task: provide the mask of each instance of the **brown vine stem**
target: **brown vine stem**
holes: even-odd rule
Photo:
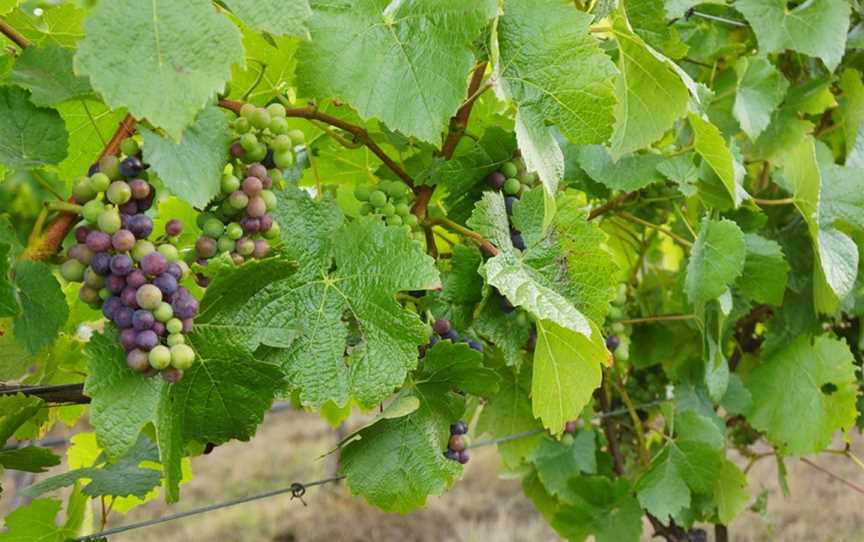
[[[644,220],[624,211],[617,213],[619,217],[630,222],[644,226],[655,230],[666,235],[679,244],[686,248],[692,248],[693,243],[677,235],[667,228]]]
[[[638,195],[636,191],[622,194],[591,211],[588,216],[587,220],[592,220],[609,212],[624,204]]]
[[[30,46],[31,44],[29,40],[11,26],[4,20],[0,18],[0,32],[21,48],[24,49]]]
[[[444,218],[436,218],[427,222],[426,225],[430,226],[439,225],[443,226],[477,242],[477,243],[486,255],[494,256],[498,254],[498,250],[493,244],[478,233],[463,226],[451,220]]]

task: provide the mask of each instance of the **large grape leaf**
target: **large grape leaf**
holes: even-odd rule
[[[742,167],[736,167],[735,159],[729,146],[718,128],[709,122],[692,113],[687,116],[694,133],[694,149],[708,165],[721,181],[731,201],[736,207],[742,198],[739,193],[738,186],[745,173]]]
[[[839,166],[832,163],[820,163],[819,167],[823,180],[821,184],[819,207],[819,222],[824,227],[832,227],[839,224],[843,224],[864,231],[864,169]]]
[[[858,136],[862,122],[864,122],[864,82],[860,71],[848,68],[843,71],[837,84],[842,92],[842,96],[839,111],[842,121],[841,128],[845,136],[846,164],[849,165],[849,155],[853,153],[854,148],[864,143]]]
[[[568,482],[579,474],[593,474],[597,473],[596,448],[596,433],[590,429],[579,431],[574,437],[560,441],[547,436],[543,438],[540,445],[531,456],[529,460],[535,466],[538,476],[546,489],[553,495],[570,500],[572,494],[568,486]]]
[[[14,333],[17,341],[33,354],[50,344],[56,339],[69,314],[65,296],[57,280],[52,273],[50,267],[44,263],[20,260],[15,265],[15,280],[21,306],[21,313],[15,318]]]
[[[754,141],[761,134],[770,122],[771,114],[782,101],[788,88],[789,83],[767,58],[757,57],[743,57],[736,63],[737,85],[733,112],[743,131]]]
[[[749,233],[744,235],[746,247],[746,256],[743,271],[736,281],[737,287],[749,298],[757,302],[778,305],[782,303],[790,268],[784,256],[781,246],[775,241],[767,239],[756,234]]]
[[[785,0],[736,0],[735,9],[741,12],[750,24],[759,42],[760,50],[764,53],[768,53],[790,49],[809,55],[821,58],[830,70],[835,69],[840,62],[844,53],[850,13],[849,2],[830,0],[813,0],[789,9]]]
[[[483,295],[483,280],[477,271],[482,259],[480,252],[475,246],[457,244],[452,247],[452,256],[449,262],[439,262],[442,274],[443,287],[441,291],[428,292],[419,300],[418,307],[421,311],[429,310],[437,318],[447,318],[456,329],[468,329],[475,320],[475,310]],[[475,328],[477,332],[484,334],[483,330]],[[478,314],[477,322],[483,317]],[[502,314],[499,309],[495,316]],[[491,341],[498,345],[496,340]],[[526,335],[523,340],[528,340]]]
[[[278,92],[284,92],[286,85],[293,85],[294,71],[297,62],[296,51],[300,44],[297,38],[286,36],[275,36],[255,31],[245,25],[241,25],[246,61],[246,67],[236,65],[232,66],[229,97],[256,103],[269,102]]]
[[[639,542],[642,532],[642,511],[638,501],[633,497],[629,483],[624,479],[619,478],[614,480],[599,476],[582,476],[571,479],[569,486],[573,500],[560,507],[551,522],[553,527],[569,540],[583,540],[592,534],[596,542]]]
[[[592,322],[592,335],[586,336],[547,320],[538,320],[537,325],[537,343],[534,356],[532,386],[531,391],[533,412],[553,434],[561,434],[567,421],[577,418],[602,380],[602,364],[606,362],[608,354],[601,331]]]
[[[3,86],[0,89],[0,160],[5,166],[15,168],[30,168],[47,164],[57,164],[66,157],[68,136],[60,115],[52,109],[37,107],[32,104],[26,91],[17,87]]]
[[[332,235],[334,272],[330,270],[331,259],[322,260],[317,278],[297,284],[287,281],[276,282],[268,292],[271,305],[260,310],[279,312],[292,317],[291,324],[299,330],[299,335],[289,348],[273,353],[272,359],[280,363],[286,372],[289,385],[300,392],[301,401],[307,405],[319,406],[329,400],[343,406],[351,396],[364,406],[377,404],[402,382],[407,374],[417,364],[417,347],[428,341],[428,330],[415,313],[402,308],[395,300],[395,292],[437,288],[441,283],[433,261],[403,228],[386,227],[378,218],[361,218],[343,226]],[[349,333],[352,339],[346,364],[346,349]]]
[[[858,387],[852,355],[846,342],[824,335],[813,338],[803,335],[773,353],[752,371],[744,383],[754,399],[746,415],[753,427],[766,433],[772,444],[785,454],[801,455],[819,452],[830,443],[832,435],[839,429],[847,430],[854,426],[857,415],[856,400]]]
[[[664,8],[664,0],[627,0],[626,5],[628,19],[634,32],[642,38],[649,46],[671,58],[679,58],[685,55],[688,49],[687,44],[683,43],[678,35],[677,29],[666,20],[666,12]]]
[[[714,499],[717,504],[717,512],[720,523],[729,525],[737,515],[746,508],[750,498],[748,491],[747,477],[736,464],[724,458],[714,486]]]
[[[515,311],[505,312],[502,308],[503,298],[496,293],[490,293],[483,302],[473,322],[473,329],[502,351],[505,363],[509,366],[518,367],[528,359],[528,354],[525,350],[531,334],[533,324],[526,318]],[[474,271],[476,276],[476,265]]]
[[[193,123],[197,115],[217,92],[221,91],[230,74],[230,64],[244,62],[240,32],[229,20],[218,14],[207,0],[191,0],[181,3],[165,0],[142,2],[135,0],[118,0],[110,3],[99,3],[90,12],[85,22],[86,36],[80,43],[75,58],[75,70],[89,77],[93,88],[101,93],[107,104],[113,109],[125,107],[135,116],[145,118],[168,133],[171,138],[179,141],[185,128]],[[117,21],[122,21],[123,32],[116,31]]]
[[[303,92],[317,98],[339,98],[351,104],[365,120],[374,117],[405,134],[436,144],[448,121],[466,97],[469,73],[474,63],[472,45],[489,19],[495,14],[497,3],[493,0],[483,0],[467,3],[456,0],[408,0],[401,2],[382,0],[319,0],[312,2],[313,16],[308,22],[312,40],[301,45],[297,77]]]
[[[277,35],[290,35],[304,37],[308,35],[304,24],[311,14],[311,10],[307,0],[291,0],[287,1],[281,0],[225,0],[225,4],[246,24],[258,30]]]
[[[678,73],[671,68],[667,59],[652,49],[631,29],[622,6],[613,18],[613,29],[619,48],[619,75],[616,85],[617,104],[615,110],[615,124],[611,142],[611,154],[616,158],[652,144],[671,128],[674,122],[686,113],[689,95],[688,90]]]
[[[527,371],[517,374],[509,370],[501,371],[502,379],[498,393],[488,399],[482,410],[477,426],[477,435],[488,434],[494,437],[501,437],[535,431],[535,435],[498,443],[497,448],[505,466],[515,468],[531,455],[539,444],[542,437],[539,432],[542,428],[540,422],[533,416],[528,390],[530,383],[525,380],[530,376]]]
[[[88,99],[66,101],[56,105],[55,109],[60,113],[69,136],[68,151],[66,157],[56,166],[59,177],[70,187],[81,176],[86,174],[90,166],[100,154],[110,138],[113,132],[126,115],[125,109],[112,110],[100,101]]]
[[[15,64],[8,78],[9,82],[24,88],[30,91],[30,99],[36,106],[47,106],[75,98],[81,98],[89,96],[92,92],[89,83],[85,78],[73,74],[73,54],[71,50],[62,48],[52,44],[46,44],[39,47],[31,47],[24,49]]]
[[[615,68],[609,57],[601,51],[595,38],[588,33],[592,17],[556,0],[529,1],[515,0],[507,3],[504,16],[499,20],[497,34],[500,57],[496,71],[501,90],[518,104],[517,137],[529,170],[537,170],[550,194],[554,193],[563,173],[563,157],[546,124],[554,124],[559,131],[576,144],[604,143],[612,135]]]
[[[168,191],[187,201],[196,207],[202,208],[215,196],[220,193],[220,183],[223,169],[228,157],[227,149],[231,141],[231,136],[226,115],[217,106],[209,106],[198,114],[193,123],[184,129],[179,143],[167,138],[162,137],[147,128],[140,128],[144,143],[143,149],[145,160],[160,177]]]
[[[699,305],[720,297],[743,271],[747,249],[743,232],[735,223],[729,220],[716,220],[704,219],[701,225],[699,234],[691,252],[687,267],[685,283],[685,291],[692,304]]]
[[[18,507],[5,517],[4,521],[7,531],[0,534],[0,542],[63,542],[76,535],[63,527],[58,526],[56,521],[61,508],[61,502],[53,499],[37,499],[24,506]]]
[[[663,177],[658,171],[657,166],[664,161],[663,157],[653,154],[633,154],[614,160],[606,148],[598,145],[590,145],[580,148],[578,156],[579,166],[594,180],[613,190],[631,191],[639,189],[654,183],[663,181]]]

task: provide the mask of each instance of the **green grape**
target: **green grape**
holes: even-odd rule
[[[625,325],[620,322],[614,322],[610,327],[613,332],[617,333],[621,333],[626,330],[625,329]]]
[[[387,204],[387,196],[383,191],[375,190],[370,193],[369,201],[375,208],[380,208]]]
[[[120,168],[120,161],[118,157],[109,154],[101,158],[98,163],[99,167],[99,171],[106,175],[111,180],[117,179],[121,177]]]
[[[518,168],[516,164],[512,162],[505,162],[500,169],[501,173],[505,175],[505,177],[510,178],[515,177],[518,173]]]
[[[241,181],[235,175],[227,174],[223,176],[221,182],[221,189],[223,193],[228,194],[240,189]]]
[[[233,222],[227,225],[225,229],[225,235],[229,238],[235,241],[241,238],[243,234],[243,230],[239,223]]]
[[[402,217],[401,217],[397,215],[393,215],[386,218],[386,224],[392,226],[398,226],[403,224]]]
[[[158,305],[156,309],[153,310],[153,314],[156,319],[157,320],[164,323],[170,321],[174,315],[172,305],[164,301]]]
[[[514,195],[518,194],[522,186],[520,182],[515,177],[509,177],[505,182],[503,186],[503,190],[505,194],[510,195]]]
[[[395,181],[390,183],[386,190],[387,194],[393,198],[402,198],[405,194],[405,187],[400,183]]]
[[[113,294],[106,288],[101,288],[98,292],[98,297],[103,301],[104,301],[110,298]]]
[[[111,181],[108,176],[100,172],[98,172],[93,174],[90,178],[91,187],[97,192],[105,192],[110,185]]]
[[[245,209],[249,202],[249,198],[244,192],[240,191],[235,191],[229,196],[228,201],[231,207],[240,210]],[[210,222],[209,220],[203,224],[206,224]],[[204,226],[202,224],[202,231]]]
[[[287,121],[284,117],[276,117],[271,119],[269,126],[270,132],[274,134],[284,134],[291,129]]]
[[[291,129],[287,134],[295,145],[299,145],[305,143],[305,134],[301,130],[297,129]]]
[[[233,250],[235,245],[235,240],[225,235],[222,236],[217,239],[217,248],[219,253],[225,252],[229,252]]]
[[[159,370],[167,368],[171,363],[172,359],[171,350],[167,347],[163,345],[157,345],[148,353],[148,360],[151,366],[156,369]]]
[[[172,347],[178,344],[185,344],[185,336],[181,333],[174,333],[167,336],[166,342],[169,347]]]
[[[132,196],[130,185],[124,181],[115,181],[111,183],[106,192],[107,199],[114,204],[121,205],[129,201]]]
[[[278,201],[274,191],[264,189],[259,195],[265,203],[266,210],[269,212],[275,210],[278,205]]]
[[[244,118],[249,119],[257,109],[255,105],[250,103],[244,103],[240,110],[240,115]]]
[[[258,144],[258,140],[254,133],[249,132],[242,135],[240,139],[240,144],[247,153],[251,152],[255,149]]]
[[[250,256],[253,252],[255,248],[255,244],[253,240],[246,238],[242,238],[236,242],[235,248],[237,253],[242,256]]]
[[[166,328],[169,334],[176,334],[181,332],[183,327],[182,320],[175,318],[171,318],[173,319],[168,320],[166,324]]]
[[[271,115],[266,109],[262,108],[256,108],[256,109],[249,118],[250,122],[252,126],[261,130],[268,128],[271,121]]]
[[[175,262],[179,260],[179,253],[175,245],[168,244],[162,244],[157,248],[158,252],[162,254],[166,259],[170,263]]]
[[[610,320],[619,320],[623,318],[624,314],[621,308],[615,306],[611,306],[608,311],[607,316]]]
[[[69,259],[60,266],[60,275],[66,280],[70,282],[79,282],[83,281],[86,266],[78,261],[73,259]]]
[[[266,109],[269,114],[273,117],[280,118],[285,118],[286,114],[286,109],[283,104],[276,102],[278,103],[272,103],[268,105]]]
[[[185,344],[179,344],[171,346],[170,350],[170,362],[172,366],[178,369],[183,370],[187,369],[192,366],[195,360],[195,354],[191,347]]]
[[[383,206],[382,210],[382,214],[386,217],[391,217],[395,215],[396,215],[396,210],[395,206],[391,203],[387,203]]]
[[[93,223],[97,222],[98,218],[105,209],[104,204],[99,200],[94,199],[84,204],[82,211],[82,216],[88,221]]]
[[[199,229],[204,227],[203,226],[206,221],[215,216],[211,213],[200,213],[196,218],[196,225],[197,225]]]
[[[83,276],[83,280],[86,285],[93,289],[97,290],[101,288],[105,285],[105,278],[97,274],[92,268],[89,267],[84,270]]]
[[[72,194],[77,202],[82,203],[92,200],[97,194],[92,185],[89,178],[85,177],[82,177],[73,185]]]
[[[271,142],[271,146],[275,152],[289,150],[293,150],[293,143],[291,139],[288,135],[283,133],[276,136]]]
[[[371,187],[367,185],[359,185],[354,188],[353,194],[356,200],[365,202],[368,201],[372,191]]]
[[[410,214],[411,210],[410,206],[405,203],[400,203],[395,206],[395,210],[398,215],[404,217]]]
[[[274,221],[270,229],[262,233],[262,235],[265,239],[270,240],[278,239],[280,235],[281,229],[278,222]]]
[[[248,132],[251,128],[251,124],[248,118],[244,117],[238,117],[234,122],[232,126],[236,133],[241,134]]]
[[[224,225],[219,219],[213,218],[205,222],[202,228],[203,233],[208,237],[217,238],[223,234],[224,230]]]
[[[243,159],[246,163],[257,162],[263,160],[267,153],[267,146],[263,143],[259,142],[252,150],[247,152]]]
[[[102,211],[97,218],[97,223],[100,230],[108,234],[112,234],[119,230],[122,224],[119,213],[116,207],[110,207]]]
[[[365,202],[360,206],[359,213],[362,216],[366,216],[371,214],[374,212],[374,208],[370,203],[366,202]]]
[[[144,239],[139,239],[135,244],[131,252],[131,255],[134,260],[139,262],[148,254],[155,251],[155,246],[151,242]]]
[[[419,221],[416,215],[410,214],[406,215],[408,216],[403,217],[403,223],[409,226],[413,227],[417,225]]]
[[[289,149],[274,152],[273,159],[274,163],[278,168],[282,169],[286,169],[291,167],[294,163],[294,153]]]
[[[120,149],[123,154],[127,156],[132,156],[137,154],[140,150],[139,146],[135,140],[130,137],[126,137],[121,143]]]

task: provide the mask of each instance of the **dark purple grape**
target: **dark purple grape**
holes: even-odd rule
[[[118,209],[121,214],[121,221],[122,219],[122,215],[126,215],[128,216],[135,215],[138,211],[138,204],[135,200],[130,200],[123,204],[118,207]]]
[[[98,162],[93,164],[88,168],[88,176],[91,176],[100,171],[100,170]]]
[[[506,176],[502,173],[496,170],[487,176],[487,184],[492,188],[497,190],[501,188],[506,180]]]
[[[183,370],[172,367],[170,367],[160,371],[160,374],[164,380],[170,384],[175,384],[181,380],[183,376]]]
[[[157,251],[155,251],[148,254],[141,259],[140,266],[141,270],[147,275],[152,276],[157,276],[165,273],[167,266],[167,261],[164,255]]]
[[[111,293],[116,294],[120,294],[127,284],[125,277],[113,274],[111,274],[106,277],[106,282],[105,286]],[[119,298],[111,298],[116,300],[120,302]]]
[[[148,197],[151,191],[151,187],[149,183],[142,179],[138,178],[132,180],[128,183],[131,190],[132,198],[135,200],[142,200]]]
[[[459,336],[458,334],[455,330],[451,329],[446,332],[447,333],[441,334],[442,339],[449,340],[455,343],[459,341]]]
[[[159,344],[159,337],[152,329],[148,329],[146,330],[140,331],[136,337],[136,346],[142,350],[149,351]]]
[[[524,240],[520,232],[516,230],[511,232],[511,241],[514,247],[520,250],[525,250],[525,245]]]
[[[110,267],[112,259],[108,252],[99,252],[94,254],[90,264],[91,269],[98,275],[103,276],[107,276],[110,272]]]
[[[260,178],[253,176],[247,176],[243,181],[241,186],[244,193],[245,193],[251,198],[260,194],[263,189],[263,184]]]
[[[458,462],[463,465],[467,464],[468,463],[470,459],[470,455],[468,451],[469,450],[463,450],[459,452],[458,453]]]
[[[183,225],[181,221],[177,219],[172,219],[167,222],[165,226],[165,231],[168,236],[176,236],[181,234],[183,227]]]
[[[189,333],[191,332],[193,328],[193,323],[194,321],[192,317],[185,319],[182,320],[183,327],[182,328],[182,332],[185,333]],[[176,313],[175,311],[175,315],[176,317]]]
[[[142,373],[146,373],[151,369],[147,353],[139,349],[131,349],[127,355],[127,366],[135,372]]]
[[[479,352],[484,352],[484,346],[479,342],[478,341],[469,339],[467,342],[468,346],[473,349]]]
[[[157,335],[161,337],[166,335],[166,327],[164,323],[157,321],[153,324],[152,330],[153,330]]]
[[[512,215],[513,211],[513,206],[515,202],[518,199],[514,196],[507,196],[505,199],[505,203],[506,211],[508,216]]]
[[[269,231],[272,227],[274,222],[272,216],[268,214],[266,214],[259,218],[259,231],[264,232]]]
[[[132,156],[121,161],[119,166],[121,175],[125,177],[134,177],[147,168],[138,157]]]
[[[240,222],[241,227],[245,233],[251,235],[257,233],[261,230],[261,223],[259,218],[251,217],[244,217]]]
[[[438,343],[439,339],[436,335],[432,335],[429,340],[428,347],[432,347]]]
[[[88,233],[86,240],[86,246],[95,252],[101,252],[109,250],[111,247],[111,236],[107,233],[95,230]]]
[[[183,271],[180,265],[175,262],[171,262],[173,263],[169,263],[165,272],[172,276],[179,281],[182,277]]]
[[[446,458],[450,460],[457,461],[458,461],[459,456],[459,452],[458,452],[448,449],[448,450],[444,452],[445,459]]]
[[[568,434],[575,434],[578,426],[577,421],[573,420],[571,421],[567,421],[565,424],[564,432]]]
[[[268,148],[264,158],[262,160],[262,165],[268,168],[272,168],[276,167],[275,160],[274,162],[273,156],[274,154],[273,149]]]
[[[137,335],[137,331],[131,328],[127,328],[120,331],[120,343],[127,351],[131,350],[135,348],[135,342]]]
[[[84,244],[76,244],[69,248],[67,253],[68,257],[77,261],[84,265],[89,265],[94,255],[94,252]]]
[[[261,259],[265,258],[268,254],[270,249],[270,245],[267,241],[262,239],[254,240],[255,247],[253,253],[253,257],[257,259]]]
[[[137,299],[137,287],[133,287],[129,286],[127,280],[127,287],[121,292],[120,297],[122,301],[126,307],[134,308],[138,308]]]
[[[154,191],[150,191],[152,192],[146,197],[138,201],[138,211],[143,213],[144,212],[151,208],[155,195]]]
[[[163,297],[173,295],[177,291],[178,287],[177,278],[166,272],[157,277],[152,283],[163,292]]]
[[[139,287],[143,285],[147,282],[146,276],[144,274],[140,269],[135,269],[125,277],[126,284],[129,286],[137,289]]]
[[[119,252],[126,252],[131,251],[135,243],[136,239],[133,233],[126,229],[120,229],[112,235],[112,245],[115,250]]]
[[[613,352],[617,349],[620,344],[620,338],[616,335],[611,335],[606,338],[606,346],[609,351]]]
[[[437,334],[442,335],[446,334],[447,332],[451,330],[451,325],[448,319],[437,319],[433,325],[433,329]]]
[[[110,320],[113,319],[114,314],[118,308],[122,306],[122,301],[117,297],[110,297],[103,303],[102,308],[102,312],[104,316]]]
[[[87,237],[91,230],[91,229],[85,226],[80,226],[75,231],[75,238],[77,242],[82,244],[86,243]]]
[[[461,420],[460,420],[450,426],[450,431],[451,435],[462,435],[467,434],[469,429],[467,423]]]
[[[128,221],[128,228],[137,239],[145,239],[153,232],[153,223],[151,218],[143,214],[134,214]]]
[[[132,324],[134,329],[141,331],[151,329],[156,320],[152,312],[142,309],[134,310]]]
[[[186,319],[192,318],[197,314],[199,306],[198,301],[190,295],[186,296],[179,296],[175,297],[172,303],[172,309],[173,307],[175,317],[185,320]]]
[[[459,452],[463,451],[466,447],[466,441],[464,435],[460,434],[453,434],[450,438],[448,442],[448,449],[453,450]]]
[[[121,329],[132,328],[132,321],[134,312],[133,309],[127,306],[118,307],[114,313],[114,323]]]
[[[230,153],[233,158],[242,158],[246,153],[245,149],[241,146],[239,142],[233,142],[230,148]]]
[[[111,261],[110,267],[112,274],[124,277],[132,271],[134,263],[130,256],[123,254],[116,254]]]

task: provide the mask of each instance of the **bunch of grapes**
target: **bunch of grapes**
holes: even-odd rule
[[[513,159],[502,164],[500,168],[487,176],[487,183],[493,189],[501,191],[505,196],[505,203],[508,216],[512,216],[513,206],[516,200],[520,198],[522,194],[536,184],[538,177],[535,172],[528,172],[517,151]],[[520,231],[511,225],[511,240],[515,248],[522,250],[526,248]]]
[[[439,340],[449,340],[455,343],[462,342],[466,342],[469,347],[479,352],[484,352],[484,345],[478,341],[473,339],[460,337],[458,333],[453,329],[449,320],[445,319],[437,319],[433,325],[434,334],[430,338],[428,348],[434,346]]]
[[[195,361],[195,353],[185,342],[185,334],[191,330],[193,319],[198,310],[198,301],[179,282],[189,271],[173,242],[183,229],[179,220],[167,222],[165,235],[149,241],[154,224],[146,212],[152,204],[156,192],[146,178],[146,165],[141,162],[139,145],[128,137],[120,146],[125,158],[106,156],[91,168],[90,176],[79,179],[73,187],[73,197],[82,207],[81,213],[87,223],[77,228],[74,233],[76,243],[69,247],[66,261],[60,266],[60,274],[70,282],[84,282],[79,291],[80,300],[97,309],[120,329],[120,340],[127,353],[127,363],[133,371],[154,374],[158,370],[168,382],[176,382]]]
[[[277,199],[272,187],[282,182],[282,169],[293,166],[295,160],[294,147],[302,143],[305,137],[301,131],[288,129],[285,107],[275,102],[264,109],[245,103],[238,118],[231,124],[237,137],[230,149],[231,161],[221,179],[221,194],[198,216],[198,224],[204,234],[196,241],[195,252],[199,263],[205,265],[208,260],[219,254],[229,253],[233,261],[238,265],[250,257],[258,259],[266,257],[270,251],[270,241],[279,239],[280,227],[271,214],[277,206]],[[198,283],[206,287],[207,278],[198,275]]]
[[[628,330],[628,326],[619,321],[625,317],[627,297],[626,285],[621,284],[616,299],[614,299],[608,313],[607,318],[611,323],[609,326],[611,333],[607,335],[606,344],[607,348],[616,360],[624,362],[629,361],[629,348],[630,344]]]
[[[470,457],[467,447],[468,444],[466,435],[468,431],[468,427],[466,423],[461,420],[450,426],[450,438],[448,442],[448,449],[444,452],[444,456],[448,459],[456,461],[464,465],[469,461]]]
[[[418,231],[418,218],[412,212],[414,197],[413,191],[404,184],[398,181],[382,180],[376,185],[358,185],[354,190],[354,197],[361,202],[360,212],[361,216],[372,215],[379,216],[388,226],[408,226],[417,239],[423,239],[422,232]]]

